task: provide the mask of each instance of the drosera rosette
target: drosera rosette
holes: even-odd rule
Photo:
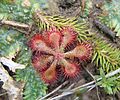
[[[80,62],[84,62],[89,61],[92,55],[92,47],[90,43],[86,42],[84,42],[82,43],[77,40],[77,36],[78,34],[73,28],[69,27],[63,27],[61,30],[54,27],[53,26],[50,30],[44,31],[41,34],[39,33],[36,34],[29,40],[28,45],[31,49],[33,53],[34,52],[32,56],[32,63],[37,72],[39,73],[42,80],[46,83],[51,84],[57,81],[61,75],[58,74],[63,74],[64,77],[70,79],[74,79],[80,75],[81,70],[81,66],[78,61],[75,58],[79,59]],[[57,69],[58,68],[58,66],[61,70],[62,69],[60,73]]]

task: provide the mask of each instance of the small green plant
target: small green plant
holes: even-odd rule
[[[119,80],[120,80],[118,76],[115,76],[108,78],[105,77],[105,74],[102,68],[100,68],[100,77],[102,77],[102,80],[101,81],[97,83],[97,85],[103,88],[104,88],[105,92],[109,94],[114,94],[120,91],[120,84]]]
[[[109,71],[113,71],[118,68],[119,68],[120,64],[120,50],[119,49],[115,47],[110,44],[107,44],[105,40],[104,42],[102,39],[91,38],[94,40],[95,40],[94,48],[94,52],[92,60],[93,63],[94,61],[97,66],[101,66],[106,73],[111,72]]]
[[[120,36],[120,16],[119,18],[120,14],[119,8],[120,10],[120,5],[117,0],[113,0],[109,2],[108,1],[104,1],[104,4],[102,8],[103,12],[98,18],[100,19],[100,21],[106,25],[112,30],[117,33],[116,36]]]

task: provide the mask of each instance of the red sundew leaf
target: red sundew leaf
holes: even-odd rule
[[[47,69],[49,66],[47,65],[53,61],[53,56],[47,55],[46,55],[37,54],[33,56],[32,59],[32,63],[34,67],[37,71],[43,71]]]
[[[62,36],[60,32],[55,28],[51,28],[49,31],[45,31],[44,30],[43,35],[48,44],[53,48],[57,49],[58,51],[60,44],[60,43]]]
[[[61,33],[63,36],[61,44],[61,46],[59,47],[64,48],[69,44],[73,42],[75,40],[76,40],[77,35],[77,31],[76,33],[72,28],[68,27],[66,27],[62,29],[61,32]]]
[[[46,45],[45,41],[44,40],[42,35],[40,34],[35,34],[28,43],[28,46],[33,50],[31,51],[35,51],[35,50],[40,52],[44,52],[50,54],[54,54],[54,51]]]
[[[92,48],[90,44],[88,43],[80,43],[82,44],[78,44],[74,49],[70,51],[65,53],[65,57],[70,58],[74,57],[78,57],[81,61],[85,61],[89,60],[92,55]]]
[[[62,66],[61,64],[62,68],[63,72],[64,72],[64,76],[70,78],[75,78],[79,75],[80,71],[80,66],[76,65],[78,64],[72,63],[71,63],[67,61],[64,59],[62,61]]]
[[[54,83],[57,79],[57,75],[56,68],[57,61],[54,61],[48,69],[44,71],[40,74],[41,78],[45,83],[50,84]]]

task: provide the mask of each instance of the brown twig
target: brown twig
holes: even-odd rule
[[[61,94],[57,96],[52,98],[48,98],[47,100],[58,100],[62,98],[63,97],[74,94],[76,91],[72,91],[70,90],[65,92],[64,92]],[[95,87],[95,85],[91,85],[86,87],[85,88],[89,89],[90,87],[90,89]]]
[[[81,0],[81,6],[82,14],[84,12],[85,6],[86,1],[85,0]]]
[[[74,83],[72,84],[65,90],[64,91],[62,94],[63,94],[68,91],[72,89],[75,84]],[[60,100],[62,98],[57,99]],[[49,98],[47,99],[49,100]]]
[[[30,26],[26,24],[13,21],[4,20],[4,19],[0,21],[0,24],[3,25],[7,25],[11,26],[16,27],[27,29],[29,29]]]
[[[1,93],[0,96],[6,95],[8,92],[3,92],[5,93]]]
[[[112,31],[106,26],[99,21],[95,19],[96,20],[93,20],[94,25],[97,27],[108,36],[111,40],[115,41],[116,35],[117,34]]]
[[[69,82],[67,81],[64,82],[64,83],[59,86],[51,92],[45,96],[40,99],[38,96],[37,100],[41,99],[39,100],[43,100],[49,96],[56,92],[61,88]]]
[[[93,76],[91,72],[88,71],[90,70],[88,70],[85,68],[84,68],[87,72],[93,79],[95,81],[95,85],[97,93],[98,100],[100,100],[99,91],[98,92],[98,87],[96,83],[97,81],[94,76]]]
[[[92,88],[96,86],[95,82],[97,81],[97,82],[101,80],[103,78],[100,78],[96,79],[96,81],[92,81],[88,83],[82,85],[70,90],[65,92],[64,93],[52,98],[46,100],[58,100],[60,98],[73,94],[77,91],[83,88],[92,89],[90,88],[94,89]],[[113,76],[119,73],[120,73],[120,68],[118,68],[118,69],[112,72],[109,73],[104,77],[108,78]],[[119,79],[120,77],[120,76],[118,77]],[[40,100],[41,100],[41,99],[40,98]]]

